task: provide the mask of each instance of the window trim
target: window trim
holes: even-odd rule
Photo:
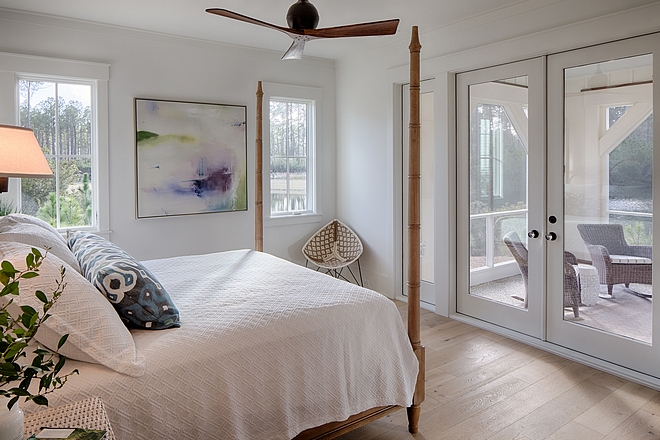
[[[319,189],[319,168],[317,150],[319,143],[319,129],[318,124],[323,93],[322,89],[318,88],[264,82],[263,87],[265,108],[268,108],[268,117],[263,118],[264,129],[263,144],[263,169],[270,175],[270,103],[271,99],[290,101],[308,102],[312,104],[311,111],[311,124],[309,136],[308,152],[309,162],[308,177],[311,181],[309,192],[312,192],[312,206],[310,210],[302,213],[271,214],[270,178],[265,178],[263,182],[264,194],[264,223],[266,227],[271,226],[317,222],[322,221],[322,206],[321,193]]]
[[[19,125],[19,79],[34,78],[57,81],[80,81],[93,84],[91,105],[94,130],[92,134],[97,149],[91,163],[96,170],[96,181],[92,191],[96,208],[95,217],[95,226],[79,228],[92,231],[109,236],[109,182],[108,159],[108,96],[109,64],[87,62],[0,52],[0,123],[11,125]],[[0,197],[17,199],[20,188],[15,179],[9,179],[9,191]]]

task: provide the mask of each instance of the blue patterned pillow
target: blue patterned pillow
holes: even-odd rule
[[[88,232],[79,231],[69,234],[68,241],[71,250],[77,258],[83,275],[102,292],[114,306],[124,323],[136,327],[150,329],[162,329],[180,325],[179,320],[179,313],[166,290],[150,272],[140,263],[120,248],[103,238]]]

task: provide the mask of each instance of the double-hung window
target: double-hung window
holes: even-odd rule
[[[58,228],[85,226],[94,226],[96,208],[93,196],[93,188],[96,178],[92,165],[95,151],[92,100],[94,89],[94,83],[68,80],[55,80],[36,77],[19,77],[19,124],[33,130],[55,177],[54,179],[21,179],[19,205],[21,212],[38,217]]]
[[[10,179],[8,192],[2,195],[0,200],[3,210],[10,212],[20,212],[41,218],[57,228],[82,228],[104,233],[108,231],[107,97],[109,68],[106,64],[0,53],[0,123],[31,128],[54,174],[54,178],[24,179]]]
[[[320,90],[301,87],[267,84],[269,111],[269,160],[270,218],[315,214],[318,208],[315,155],[316,141],[316,112],[320,96]]]
[[[313,144],[311,123],[313,119],[313,102],[307,101],[289,100],[282,98],[271,98],[270,103],[270,175],[271,215],[307,213],[313,211],[314,201],[311,175],[312,171],[310,154]]]

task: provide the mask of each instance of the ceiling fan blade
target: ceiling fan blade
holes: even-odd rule
[[[206,12],[217,15],[261,26],[272,29],[278,30],[285,33],[290,36],[293,34],[300,34],[294,30],[276,25],[256,19],[240,14],[225,9],[215,8],[208,8]]]
[[[282,60],[287,60],[294,59],[298,60],[302,59],[305,43],[307,41],[304,37],[302,38],[294,38],[292,44],[282,57]]]
[[[376,36],[391,35],[395,34],[400,20],[398,19],[391,19],[382,21],[363,23],[341,26],[316,29],[303,31],[304,35],[317,38],[335,38],[348,37],[371,36]]]

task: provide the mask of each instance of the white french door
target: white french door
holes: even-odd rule
[[[457,268],[457,312],[537,338],[544,338],[544,281],[545,261],[543,232],[545,205],[544,189],[545,163],[545,126],[544,61],[540,58],[457,74]]]
[[[547,60],[548,102],[548,214],[556,217],[557,223],[545,225],[558,239],[547,243],[548,341],[629,369],[660,378],[660,337],[657,320],[659,303],[653,300],[653,282],[658,280],[658,271],[652,271],[651,248],[660,238],[659,222],[654,221],[654,200],[660,192],[660,155],[656,152],[659,123],[653,119],[653,107],[660,99],[660,91],[653,83],[653,73],[660,70],[660,35],[651,35],[549,56]],[[565,281],[564,251],[576,255],[581,294],[580,316],[576,317],[564,307],[563,291],[570,288]]]
[[[551,55],[545,57],[457,74],[457,312],[591,357],[597,363],[660,378],[660,338],[658,305],[653,299],[653,283],[659,279],[652,263],[652,245],[660,239],[660,222],[654,222],[654,197],[660,193],[660,155],[655,151],[660,123],[653,119],[653,108],[660,99],[660,90],[653,85],[653,72],[660,68],[660,33]]]

